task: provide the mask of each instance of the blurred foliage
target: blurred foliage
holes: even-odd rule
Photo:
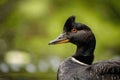
[[[65,44],[52,46],[48,46],[48,42],[53,39],[57,37],[62,31],[62,30],[64,23],[69,16],[74,15],[76,16],[76,21],[79,22],[83,23],[91,27],[97,39],[97,43],[95,53],[95,61],[110,59],[119,58],[120,52],[120,42],[119,38],[120,34],[120,1],[118,0],[76,0],[72,1],[68,0],[0,0],[0,79],[5,80],[55,80],[56,78],[56,73],[59,63],[66,58],[74,53],[76,47],[72,44]]]

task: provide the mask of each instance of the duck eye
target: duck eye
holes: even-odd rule
[[[73,33],[77,32],[77,29],[74,28],[70,31],[73,32],[75,32]]]

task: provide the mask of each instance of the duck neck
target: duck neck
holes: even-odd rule
[[[72,56],[79,61],[89,65],[92,64],[92,63],[94,59],[94,53],[95,45],[95,41],[94,43],[92,42],[91,42],[83,46],[81,46],[77,45],[77,49],[74,55]]]

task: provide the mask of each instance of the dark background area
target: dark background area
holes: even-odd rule
[[[118,0],[73,0],[75,1],[69,0],[0,0],[0,80],[56,80],[56,73],[59,65],[62,60],[63,60],[74,53],[76,47],[72,44],[66,44],[51,46],[48,45],[49,41],[57,37],[62,31],[62,30],[64,23],[69,16],[74,15],[76,16],[76,21],[79,22],[83,23],[91,27],[97,39],[97,43],[95,53],[95,62],[103,60],[112,59],[116,59],[120,58],[120,1]]]

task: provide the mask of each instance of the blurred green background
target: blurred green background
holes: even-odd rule
[[[95,53],[95,60],[94,62],[103,60],[112,59],[118,59],[120,55],[120,0],[67,0],[0,0],[0,80],[56,80],[56,73],[59,65],[61,61],[62,61],[66,58],[74,53],[75,51],[76,46],[70,43],[66,44],[57,45],[53,46],[49,46],[48,43],[59,35],[62,31],[63,26],[66,20],[69,16],[74,15],[76,16],[76,21],[79,22],[83,23],[91,27],[97,39],[97,43]]]

